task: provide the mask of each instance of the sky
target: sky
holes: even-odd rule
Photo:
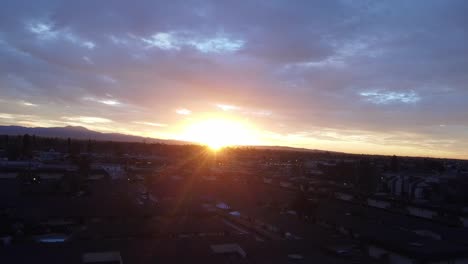
[[[323,1],[216,1],[195,0],[173,1],[107,1],[3,0],[0,5],[0,125],[47,126],[77,125],[103,132],[115,132],[167,139],[189,139],[192,132],[204,134],[196,124],[217,120],[237,126],[233,131],[245,132],[245,144],[281,145],[358,153],[464,158],[468,157],[468,1],[461,0]]]

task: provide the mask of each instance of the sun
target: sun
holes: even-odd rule
[[[227,146],[240,145],[251,145],[256,144],[255,134],[252,128],[240,122],[226,119],[209,119],[193,123],[186,128],[185,138],[191,141],[194,141],[206,145],[215,151]]]

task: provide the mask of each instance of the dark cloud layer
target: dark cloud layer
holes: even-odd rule
[[[247,110],[241,113],[264,130],[280,135],[283,140],[289,135],[299,135],[307,147],[315,147],[307,140],[328,138],[332,132],[335,139],[363,138],[363,144],[378,144],[384,152],[384,147],[415,145],[439,155],[467,157],[468,121],[467,87],[468,51],[468,3],[464,1],[258,1],[68,1],[39,0],[35,1],[2,1],[0,11],[0,111],[0,123],[13,123],[33,113],[52,124],[71,116],[94,116],[109,119],[124,126],[133,122],[158,120],[170,125],[177,122],[176,108],[186,107],[195,112],[216,111],[215,103],[233,104]]]

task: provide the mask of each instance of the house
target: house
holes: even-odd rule
[[[43,151],[39,152],[39,160],[45,162],[56,161],[61,160],[64,156],[62,153],[58,152],[53,149],[48,150],[50,151]]]
[[[123,178],[126,174],[125,170],[124,169],[121,165],[117,164],[107,163],[104,163],[100,164],[96,164],[96,168],[98,168],[103,169],[109,176],[110,174],[111,179],[114,180]]]
[[[379,208],[383,209],[387,209],[391,207],[391,205],[392,205],[390,201],[388,201],[376,198],[371,197],[367,199],[367,204],[370,206]]]
[[[341,200],[348,201],[352,200],[354,198],[353,195],[347,193],[339,192],[335,192],[335,196],[336,198]]]
[[[119,251],[109,251],[107,252],[100,252],[84,253],[82,257],[82,262],[86,264],[88,263],[92,264],[93,263],[98,264],[102,263],[123,264],[122,258]]]
[[[368,233],[365,237],[368,253],[372,257],[390,264],[423,263],[427,264],[434,263],[434,264],[445,263],[449,264],[454,263],[468,263],[468,248],[461,245],[445,243],[438,240],[426,238],[415,234],[392,229],[384,229],[374,234]]]
[[[460,228],[449,228],[421,218],[394,213],[374,207],[367,207],[349,202],[333,201],[328,200],[326,204],[320,205],[317,210],[316,221],[324,226],[334,229],[341,233],[359,240],[365,247],[370,257],[385,263],[468,263],[468,246],[465,241],[467,230]]]
[[[243,258],[244,258],[248,255],[246,253],[238,244],[234,243],[229,243],[231,244],[219,244],[211,245],[210,247],[212,251],[216,254],[236,254]]]

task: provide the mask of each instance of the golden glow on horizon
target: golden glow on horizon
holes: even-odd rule
[[[20,125],[30,127],[59,127],[67,125],[76,126],[83,126],[91,130],[106,133],[119,133],[161,139],[189,141],[209,145],[213,150],[232,145],[254,145],[285,146],[343,152],[359,154],[372,154],[410,156],[420,156],[440,158],[451,158],[468,159],[468,153],[455,147],[455,143],[445,140],[437,140],[421,134],[398,132],[386,133],[361,130],[344,130],[320,127],[304,132],[289,133],[285,132],[278,132],[267,124],[258,122],[254,119],[238,118],[236,114],[224,111],[221,113],[203,112],[185,116],[178,116],[178,120],[167,121],[167,125],[161,125],[157,126],[139,123],[144,122],[153,124],[160,124],[161,120],[139,120],[131,123],[119,122],[115,120],[102,122],[104,117],[100,116],[86,119],[76,116],[53,119],[46,118],[36,115],[25,115],[9,113],[0,113],[0,125]],[[384,139],[394,137],[398,136],[402,140],[394,140],[391,145]],[[101,122],[89,123],[91,121],[101,121]]]
[[[239,145],[249,145],[258,144],[255,134],[253,129],[246,124],[237,121],[226,119],[208,119],[195,122],[189,125],[188,126],[185,131],[183,137],[186,140],[192,141],[207,145],[213,150],[218,150],[226,146]]]

